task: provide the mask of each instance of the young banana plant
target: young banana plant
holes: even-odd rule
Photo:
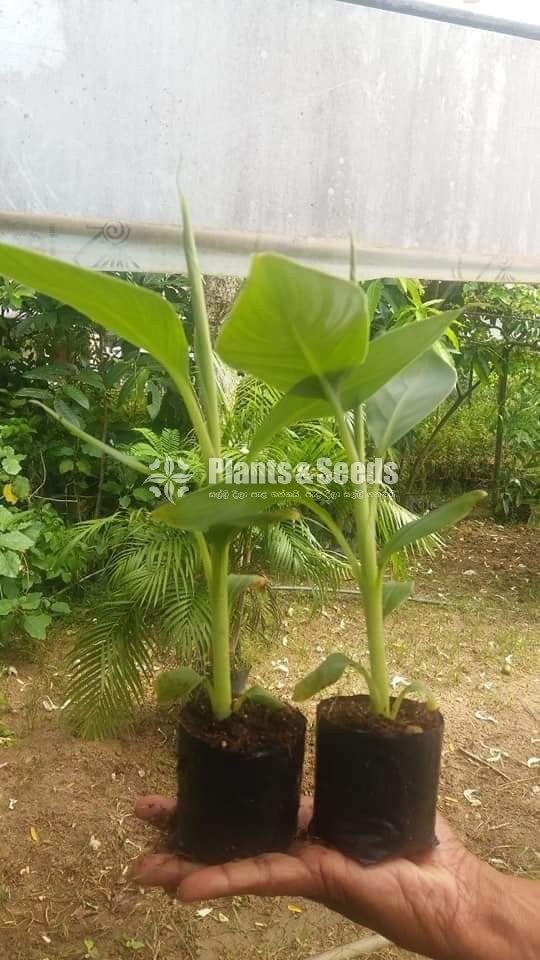
[[[182,203],[185,252],[191,286],[194,321],[194,347],[196,356],[197,384],[192,383],[189,366],[189,344],[182,325],[172,306],[158,295],[140,287],[32,252],[0,243],[0,272],[28,285],[73,307],[113,333],[153,355],[169,374],[188,412],[205,461],[220,457],[222,442],[221,416],[218,385],[208,323],[202,278],[198,263],[192,227],[186,205]],[[262,577],[255,575],[237,575],[229,571],[229,546],[239,529],[253,523],[261,524],[295,519],[298,515],[288,500],[283,509],[272,509],[280,504],[259,486],[244,487],[241,497],[233,498],[230,491],[215,485],[191,493],[153,512],[154,521],[191,531],[197,539],[210,597],[212,645],[212,675],[209,680],[188,667],[161,674],[156,683],[159,698],[165,701],[189,697],[197,688],[205,687],[217,721],[225,720],[234,708],[231,687],[230,642],[231,607],[243,591],[260,588]],[[67,431],[138,473],[149,476],[151,469],[133,457],[95,438],[54,410],[36,401],[44,410],[63,425]],[[234,706],[247,698],[277,704],[276,700],[260,687],[251,687]]]
[[[309,269],[279,256],[263,254],[254,258],[251,273],[217,339],[217,352],[229,365],[254,375],[284,393],[263,422],[252,444],[251,456],[265,447],[278,429],[312,418],[334,417],[349,467],[359,477],[354,504],[356,547],[351,548],[327,512],[304,492],[303,499],[335,536],[349,560],[361,592],[368,638],[369,668],[340,653],[334,653],[295,686],[294,698],[301,702],[338,680],[347,667],[360,672],[368,686],[372,713],[395,718],[405,694],[415,692],[424,696],[430,709],[437,705],[422,682],[414,681],[392,702],[385,655],[384,619],[409,597],[413,584],[384,579],[388,562],[393,553],[462,519],[486,494],[482,491],[473,491],[402,527],[379,551],[375,532],[380,484],[366,482],[366,431],[371,438],[375,456],[384,461],[387,450],[446,399],[456,383],[455,371],[438,342],[460,311],[446,312],[403,326],[370,340],[370,302],[359,285]]]

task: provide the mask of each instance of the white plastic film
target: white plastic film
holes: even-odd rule
[[[350,233],[354,233],[360,276],[398,275],[540,281],[540,45],[535,42],[382,11],[333,0],[159,0],[2,0],[0,11],[0,238],[98,269],[176,271],[182,269],[177,183],[187,195],[197,230],[203,269],[216,273],[244,273],[253,250],[275,249],[339,273],[347,273]]]

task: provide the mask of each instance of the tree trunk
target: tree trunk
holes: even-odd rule
[[[504,420],[508,390],[508,378],[510,354],[511,348],[507,346],[502,355],[502,360],[498,378],[497,395],[497,418],[493,474],[492,483],[492,505],[494,510],[496,509],[499,501],[500,485],[500,477],[503,458],[504,434]]]
[[[418,453],[413,463],[407,488],[407,494],[410,494],[419,469],[436,438],[446,424],[466,400],[470,398],[475,389],[480,385],[481,381],[478,380],[469,385],[466,392],[459,395],[441,419],[436,425],[423,446]]]

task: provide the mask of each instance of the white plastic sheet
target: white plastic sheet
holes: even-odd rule
[[[376,10],[334,0],[159,0],[1,0],[0,23],[0,238],[99,269],[182,270],[177,184],[186,192],[197,228],[204,270],[217,273],[244,273],[253,250],[272,248],[342,274],[347,271],[349,236],[355,234],[361,275],[419,275],[423,277],[540,280],[540,113],[540,45],[531,41]]]

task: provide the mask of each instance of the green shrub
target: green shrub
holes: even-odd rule
[[[0,506],[0,646],[5,646],[22,634],[35,640],[44,640],[55,615],[64,616],[70,613],[70,607],[63,597],[56,600],[55,593],[71,581],[76,560],[69,561],[60,559],[65,531],[64,523],[49,504],[41,508],[19,509]]]

